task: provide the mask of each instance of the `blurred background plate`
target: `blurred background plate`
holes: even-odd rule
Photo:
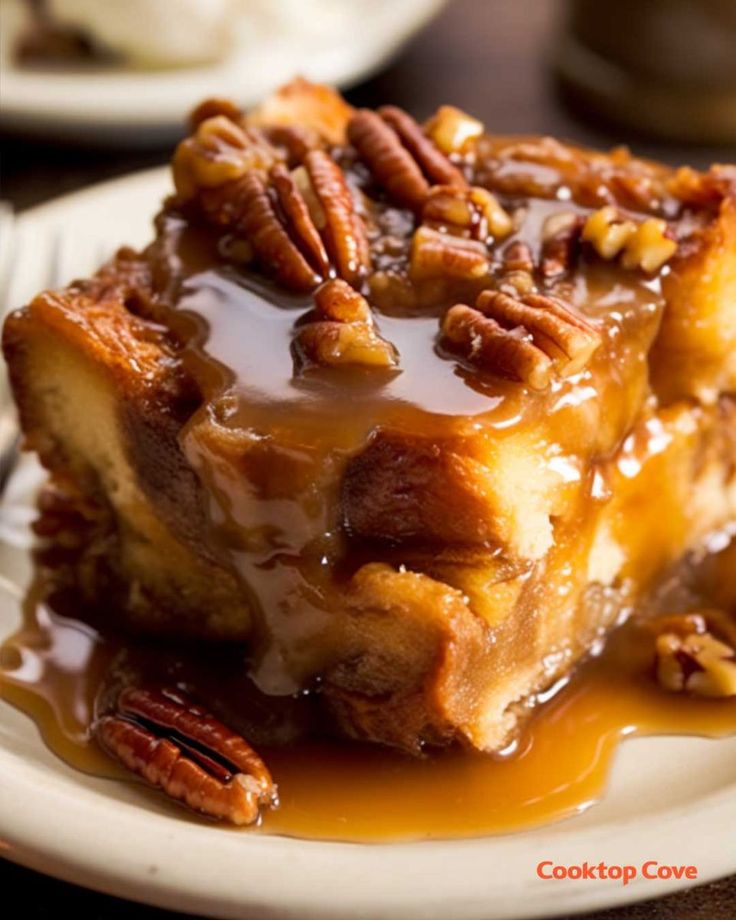
[[[300,18],[282,16],[277,26],[261,17],[244,18],[234,50],[219,62],[187,67],[149,69],[111,66],[35,69],[19,66],[13,53],[24,21],[21,0],[0,1],[0,122],[5,129],[72,140],[135,145],[155,145],[177,137],[194,102],[210,95],[227,96],[246,107],[295,75],[343,87],[356,83],[384,65],[416,31],[444,5],[445,0],[345,0],[329,3],[333,15],[319,16],[319,28],[305,28],[304,5]],[[273,10],[281,0],[271,0]]]

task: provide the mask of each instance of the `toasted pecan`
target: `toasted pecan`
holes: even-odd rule
[[[330,261],[322,239],[310,213],[310,210],[291,173],[283,164],[278,164],[270,171],[270,178],[278,196],[280,204],[288,221],[292,226],[295,237],[300,241],[302,250],[323,277],[329,273]]]
[[[305,164],[316,196],[324,212],[326,220],[324,232],[326,246],[335,265],[337,274],[352,284],[356,283],[364,277],[370,267],[370,251],[363,222],[356,212],[354,201],[341,169],[325,151],[313,150],[306,155]]]
[[[258,172],[250,172],[239,180],[237,190],[233,190],[233,199],[236,209],[235,229],[241,232],[250,242],[261,264],[287,286],[297,290],[311,290],[321,281],[321,275],[310,264],[291,238],[272,202],[265,179]]]
[[[578,251],[583,224],[582,218],[573,212],[568,211],[552,215],[544,222],[542,229],[542,242],[540,271],[543,278],[550,279],[563,275],[573,269]]]
[[[480,187],[459,187],[448,185],[437,185],[430,189],[422,209],[422,222],[438,229],[445,228],[483,242],[492,237],[496,239],[505,238],[512,230],[512,219],[491,193]]]
[[[415,160],[403,146],[394,130],[374,112],[369,110],[360,110],[351,119],[348,125],[348,138],[379,184],[385,188],[389,196],[400,205],[416,210],[422,205],[429,189],[429,184]]]
[[[525,383],[534,389],[544,389],[551,382],[553,375],[569,376],[582,370],[600,344],[600,337],[596,330],[573,310],[557,299],[537,294],[527,294],[515,297],[498,290],[485,290],[477,298],[475,309],[463,304],[454,305],[442,320],[442,333],[445,340],[457,347],[470,362],[505,377]]]
[[[390,198],[399,204],[415,211],[420,210],[432,184],[466,187],[467,182],[461,171],[457,169],[424,133],[419,125],[408,114],[393,106],[385,106],[377,113],[362,109],[354,115],[348,126],[348,137],[378,183],[385,188]]]
[[[413,235],[410,259],[410,275],[413,281],[421,281],[427,279],[446,278],[464,280],[472,280],[481,278],[488,272],[489,262],[486,247],[478,241],[450,235],[426,226],[420,226]]]
[[[298,326],[293,343],[296,370],[299,374],[310,367],[319,366],[333,367],[343,365],[361,366],[376,368],[394,368],[398,363],[398,354],[394,346],[378,334],[368,302],[343,279],[333,279],[320,286],[314,294],[315,310],[312,318]]]
[[[115,713],[100,716],[93,725],[93,734],[103,748],[130,770],[175,799],[208,816],[240,825],[253,824],[258,820],[262,809],[275,807],[278,803],[276,787],[264,762],[246,741],[177,690],[128,687],[117,696]]]
[[[457,168],[450,161],[424,132],[419,124],[406,112],[395,106],[384,106],[378,109],[379,115],[396,133],[404,146],[412,156],[428,179],[434,184],[464,187],[467,182],[462,172]]]

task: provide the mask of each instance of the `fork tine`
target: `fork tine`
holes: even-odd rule
[[[7,478],[15,463],[19,446],[19,438],[14,408],[10,394],[6,371],[4,365],[0,370],[0,446],[0,495],[4,489]],[[14,233],[15,219],[13,208],[4,200],[0,205],[0,324],[8,310],[12,307],[11,292],[12,267],[16,263],[18,252],[17,237]]]
[[[68,249],[61,231],[57,227],[52,234],[51,238],[47,277],[44,279],[43,286],[51,290],[60,288],[69,281],[67,268],[68,264]]]
[[[10,280],[11,267],[13,263],[14,238],[13,231],[15,220],[13,209],[8,202],[0,201],[0,313],[4,313],[7,307],[8,291]]]
[[[0,202],[0,326],[6,313],[24,303],[38,291],[44,289],[58,290],[75,278],[95,270],[113,254],[113,249],[103,241],[90,238],[70,237],[61,226],[53,226],[39,234],[21,221],[17,225],[12,209],[5,202]],[[13,403],[4,380],[0,379],[0,495],[17,458],[19,438]],[[4,376],[4,369],[0,366],[0,376]]]

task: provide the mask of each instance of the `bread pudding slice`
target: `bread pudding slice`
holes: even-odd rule
[[[142,253],[124,249],[94,277],[39,296],[6,320],[3,343],[27,441],[83,522],[73,553],[77,587],[115,623],[141,633],[237,644],[255,684],[272,697],[311,691],[330,725],[344,735],[414,751],[457,742],[490,752],[504,747],[538,695],[562,678],[630,611],[644,603],[711,534],[736,522],[736,167],[715,165],[709,173],[669,169],[616,150],[607,155],[542,138],[488,136],[476,119],[445,105],[423,126],[397,107],[356,111],[332,91],[297,81],[248,116],[223,99],[202,103],[172,161],[175,190],[157,217],[155,239]]]

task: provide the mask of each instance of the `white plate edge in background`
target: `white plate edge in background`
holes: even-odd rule
[[[109,142],[113,140],[137,146],[155,144],[180,135],[187,115],[197,101],[208,96],[230,96],[241,106],[252,106],[281,84],[298,75],[323,83],[347,87],[377,72],[448,0],[370,0],[371,15],[361,20],[360,35],[337,35],[320,47],[310,47],[298,30],[276,37],[213,64],[154,71],[139,70],[61,71],[31,71],[13,65],[9,51],[12,29],[7,26],[0,59],[0,124],[16,131],[62,137],[66,140]]]

